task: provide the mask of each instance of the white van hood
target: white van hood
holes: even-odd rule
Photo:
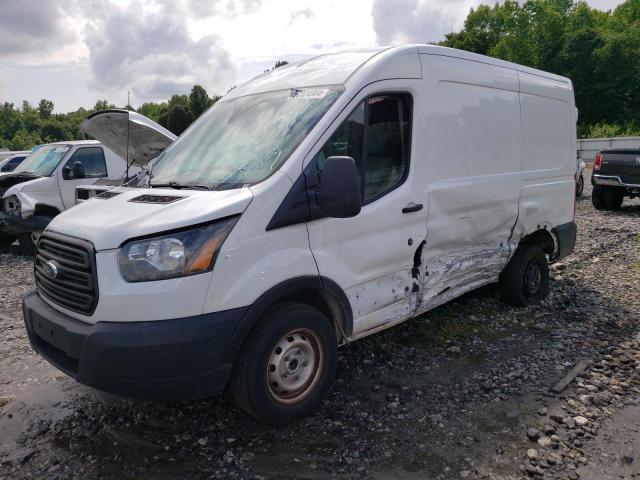
[[[254,197],[248,188],[219,191],[203,191],[150,188],[130,188],[120,187],[107,193],[117,195],[107,199],[95,198],[79,204],[54,218],[47,228],[49,230],[87,240],[93,243],[97,251],[117,248],[124,242],[130,239],[187,227],[242,213]],[[183,197],[170,203],[141,203],[138,198],[144,196]]]
[[[86,134],[99,141],[122,158],[139,167],[144,167],[154,158],[164,151],[178,137],[160,125],[146,117],[135,112],[124,110],[106,110],[92,114],[80,124],[80,129]]]

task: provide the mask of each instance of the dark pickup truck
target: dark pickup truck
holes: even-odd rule
[[[597,210],[616,210],[620,208],[625,197],[631,198],[640,197],[640,148],[638,149],[611,149],[596,153],[591,181],[593,186],[592,201]]]

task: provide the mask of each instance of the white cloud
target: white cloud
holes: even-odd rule
[[[209,89],[219,91],[232,83],[236,71],[227,51],[223,48],[219,37],[215,34],[207,35],[195,40],[190,36],[182,17],[176,13],[172,5],[159,3],[147,4],[147,9],[141,10],[135,2],[123,7],[113,6],[106,13],[88,22],[85,28],[85,39],[88,47],[91,73],[91,86],[98,91],[108,94],[130,90],[135,98],[141,101],[167,99],[172,93],[187,93],[192,85],[199,83]]]

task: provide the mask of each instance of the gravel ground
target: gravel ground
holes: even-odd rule
[[[336,383],[320,410],[294,425],[275,429],[261,425],[238,410],[226,396],[195,402],[162,403],[111,401],[65,377],[31,352],[22,325],[19,296],[32,285],[32,260],[18,256],[13,248],[0,250],[0,332],[0,478],[101,478],[122,480],[140,478],[376,479],[541,478],[640,478],[640,200],[628,201],[618,213],[596,212],[591,205],[589,188],[577,204],[579,239],[573,255],[551,268],[552,284],[550,298],[541,305],[517,311],[500,303],[494,288],[488,287],[404,324],[341,349]],[[561,394],[553,393],[551,387],[579,362],[590,365]]]

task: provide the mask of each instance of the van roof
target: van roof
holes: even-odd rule
[[[569,79],[557,75],[486,56],[455,49],[432,45],[414,44],[391,47],[380,47],[350,50],[325,54],[295,63],[286,65],[262,74],[234,89],[224,96],[223,101],[256,93],[297,88],[345,84],[357,71],[371,66],[372,81],[393,78],[422,78],[421,67],[415,58],[417,54],[437,55],[465,59],[472,61],[494,65],[559,81],[563,83],[570,83]],[[406,62],[407,55],[413,55],[414,62]]]

